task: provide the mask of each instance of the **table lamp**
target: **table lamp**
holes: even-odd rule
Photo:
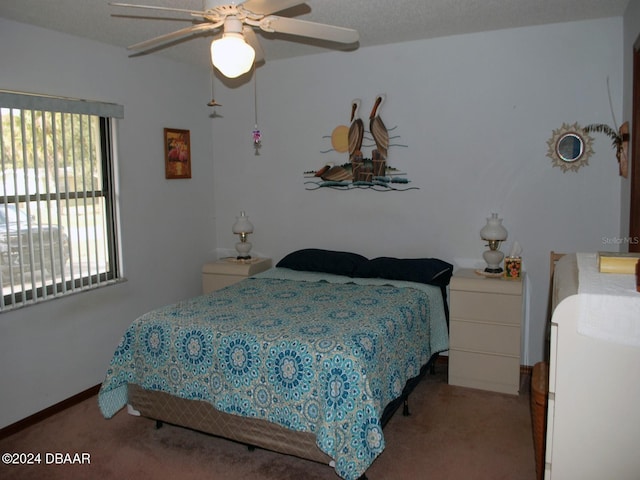
[[[236,221],[232,228],[233,233],[240,235],[240,242],[236,242],[235,248],[238,253],[237,260],[246,260],[251,258],[249,253],[253,245],[247,240],[249,234],[253,233],[254,229],[245,212],[246,211],[241,211],[240,217],[236,217]]]
[[[505,255],[499,250],[500,242],[506,240],[508,233],[502,223],[502,219],[498,218],[498,213],[492,213],[491,217],[487,218],[487,224],[481,229],[480,234],[481,238],[488,242],[489,249],[482,253],[487,266],[484,271],[488,273],[500,274],[503,270],[500,265]]]

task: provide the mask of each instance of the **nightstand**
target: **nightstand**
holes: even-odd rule
[[[513,394],[518,394],[520,385],[521,328],[523,315],[523,285],[525,278],[517,279],[491,278],[483,276],[470,269],[461,269],[454,273],[450,282],[450,339],[449,362],[449,384]]]
[[[202,270],[202,285],[203,293],[208,293],[238,282],[246,278],[271,268],[272,262],[270,258],[254,258],[247,260],[237,260],[234,258],[225,258],[203,265]]]

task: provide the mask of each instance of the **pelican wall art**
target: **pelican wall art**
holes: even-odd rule
[[[329,188],[345,190],[358,189],[370,189],[383,191],[394,190],[411,190],[419,187],[409,186],[410,181],[405,174],[389,165],[387,160],[389,147],[407,147],[390,141],[399,139],[399,135],[390,136],[390,132],[398,127],[387,128],[382,119],[382,107],[386,99],[386,94],[380,94],[375,98],[367,120],[369,130],[365,130],[365,121],[361,116],[362,99],[353,99],[350,105],[349,125],[340,125],[334,128],[333,133],[322,138],[330,139],[332,148],[322,151],[323,154],[338,152],[347,156],[345,163],[326,162],[321,168],[304,172],[305,180],[306,190],[314,190],[322,188]],[[363,149],[371,148],[370,157],[364,157]]]

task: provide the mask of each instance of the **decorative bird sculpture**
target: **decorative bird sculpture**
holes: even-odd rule
[[[364,125],[362,120],[358,115],[361,102],[360,99],[354,99],[351,104],[350,124],[348,134],[348,143],[349,159],[352,160],[355,155],[361,155],[361,150],[364,133]]]
[[[376,145],[378,153],[382,159],[386,159],[389,145],[389,135],[386,127],[379,114],[380,109],[386,98],[384,94],[377,96],[377,97],[371,112],[370,115],[370,130]],[[375,155],[371,156],[375,158]]]
[[[344,181],[351,180],[352,176],[352,173],[343,167],[339,166],[329,165],[328,169],[321,173],[320,177],[326,181]]]
[[[332,163],[328,163],[314,173],[314,176],[317,177],[322,177],[333,165]]]

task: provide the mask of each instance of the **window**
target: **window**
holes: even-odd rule
[[[119,279],[118,236],[115,197],[115,166],[112,148],[113,143],[112,124],[115,118],[122,118],[123,107],[111,104],[0,91],[0,280],[2,287],[0,311],[111,283]]]

